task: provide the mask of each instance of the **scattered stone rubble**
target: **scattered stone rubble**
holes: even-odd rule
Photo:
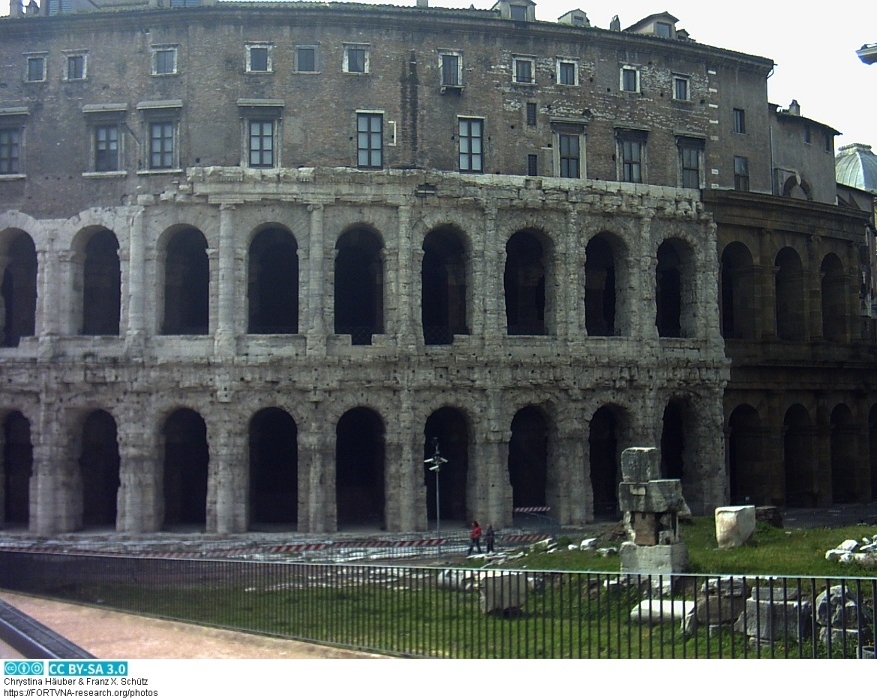
[[[859,542],[853,539],[846,540],[836,547],[827,551],[825,555],[826,560],[838,562],[844,564],[855,564],[865,568],[877,568],[877,533],[870,537],[866,536]]]

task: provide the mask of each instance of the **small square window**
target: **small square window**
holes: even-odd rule
[[[298,46],[296,49],[296,71],[301,72],[312,73],[317,72],[317,50],[316,46]]]
[[[86,77],[86,54],[71,54],[67,56],[66,67],[66,80],[70,81],[79,80],[84,80]]]
[[[625,66],[621,69],[620,84],[620,90],[628,92],[640,92],[639,75],[639,71],[637,68]]]
[[[462,86],[462,65],[461,56],[456,53],[441,53],[440,58],[441,82],[442,87],[457,87]]]
[[[514,83],[525,84],[533,84],[535,75],[534,65],[535,61],[531,58],[515,58],[513,62],[514,78]]]
[[[690,80],[687,76],[673,75],[673,99],[679,101],[690,101]]]
[[[557,60],[557,83],[563,85],[574,86],[578,84],[578,67],[576,62],[571,61]]]
[[[365,74],[369,72],[369,51],[367,47],[361,46],[346,46],[344,50],[344,61],[343,70],[348,73]]]
[[[177,73],[177,51],[176,47],[153,47],[152,54],[152,75],[172,75]]]
[[[115,123],[111,124],[99,124],[94,127],[94,144],[95,148],[94,159],[94,171],[99,172],[112,172],[120,170],[120,156],[119,125]]]
[[[2,127],[0,130],[0,175],[9,175],[20,174],[21,127]]]
[[[734,133],[742,134],[746,133],[745,110],[735,108],[733,111],[733,123]]]
[[[28,56],[26,62],[26,76],[25,78],[27,82],[42,82],[46,80],[46,56]]]
[[[247,72],[260,73],[266,73],[273,71],[272,60],[272,46],[265,44],[254,45],[247,45],[246,68]]]
[[[748,158],[739,156],[734,156],[734,188],[739,191],[749,191],[749,177]]]

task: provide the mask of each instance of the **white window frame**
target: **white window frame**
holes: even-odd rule
[[[619,91],[631,94],[639,94],[641,91],[641,76],[639,67],[630,65],[622,65],[619,72]],[[629,71],[633,72],[635,77],[635,90],[630,90],[625,87],[625,74]]]
[[[297,44],[295,47],[295,73],[315,74],[320,72],[319,61],[319,48],[317,44]],[[308,49],[313,51],[313,70],[305,70],[301,68],[299,59],[300,59],[299,50]]]
[[[273,61],[274,45],[270,42],[249,42],[245,44],[246,63],[245,68],[246,73],[261,74],[269,74],[274,72]],[[254,69],[252,66],[252,53],[254,49],[266,51],[266,69]]]
[[[536,82],[536,64],[535,57],[531,56],[526,56],[516,55],[512,57],[512,81],[514,84],[525,85],[534,85]],[[523,63],[528,63],[530,66],[530,81],[522,81],[518,80],[518,62]]]
[[[179,58],[177,45],[154,45],[150,47],[151,51],[151,75],[155,77],[162,77],[175,75],[179,75]],[[173,66],[171,71],[167,71],[159,72],[159,54],[171,53],[173,60]]]
[[[88,74],[88,52],[84,50],[79,50],[75,51],[64,51],[64,80],[70,82],[82,81],[87,80]],[[77,58],[82,58],[82,72],[81,76],[75,76],[71,77],[70,72],[70,61]]]
[[[463,60],[462,53],[458,51],[440,49],[438,58],[439,68],[439,77],[441,87],[459,88],[463,88]],[[456,58],[457,63],[455,81],[453,83],[445,81],[446,72],[444,67],[445,57],[451,57]]]
[[[370,45],[366,44],[343,44],[343,72],[352,75],[360,75],[369,74],[370,70]],[[350,71],[349,55],[351,50],[360,50],[364,52],[364,56],[363,61],[364,65],[362,71]]]
[[[25,63],[24,82],[31,83],[43,83],[47,81],[48,65],[48,52],[40,52],[38,53],[31,53],[25,54]],[[37,61],[41,61],[41,77],[31,78],[31,65]]]
[[[675,101],[690,102],[692,98],[691,95],[691,81],[689,76],[680,74],[672,74],[672,99]],[[680,97],[677,89],[679,85],[684,85],[684,97]]]
[[[556,60],[556,81],[558,85],[570,87],[577,86],[579,85],[579,63],[577,59],[566,58],[558,57]],[[573,73],[573,82],[570,83],[561,81],[561,71],[562,65],[572,65]]]

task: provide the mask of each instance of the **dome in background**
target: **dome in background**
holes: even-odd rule
[[[872,151],[870,145],[856,143],[841,147],[836,157],[836,182],[852,187],[877,193],[877,156]]]

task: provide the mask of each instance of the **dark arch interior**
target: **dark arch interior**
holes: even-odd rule
[[[466,315],[466,282],[465,251],[460,236],[453,231],[442,229],[428,234],[423,245],[424,253],[421,276],[422,284],[422,321],[425,345],[451,344],[454,334],[468,334]]]
[[[204,525],[206,521],[206,507],[209,455],[206,433],[206,425],[199,414],[189,409],[181,409],[172,414],[165,423],[164,432],[165,443],[164,476],[165,526],[184,525]]]
[[[206,241],[201,232],[193,228],[187,228],[175,234],[167,246],[165,273],[165,309],[163,335],[202,335],[208,333],[209,321],[209,267]]]
[[[469,440],[467,424],[463,415],[457,410],[445,407],[435,411],[427,420],[424,432],[424,460],[434,457],[437,442],[441,457],[448,461],[439,468],[438,486],[441,520],[464,522],[471,518],[471,514],[467,510],[466,489],[468,473],[468,452]],[[436,472],[430,471],[431,463],[424,463],[424,481],[426,488],[426,498],[427,516],[429,520],[436,520]]]
[[[115,525],[117,510],[117,494],[120,483],[119,471],[120,461],[115,420],[105,411],[99,410],[89,414],[84,423],[82,434],[82,451],[79,462],[82,475],[83,499],[83,524],[87,527]]]
[[[366,408],[356,408],[344,414],[339,421],[336,430],[336,494],[338,526],[366,525],[385,527],[384,507],[384,470],[385,452],[383,423],[377,414]]]
[[[504,285],[508,335],[545,335],[545,291],[546,287],[543,246],[537,236],[527,231],[520,231],[510,238],[506,247],[507,254],[504,275]]]
[[[254,334],[294,334],[298,332],[299,279],[297,244],[292,235],[282,229],[265,229],[255,236],[250,247],[249,264],[249,319],[248,332]]]
[[[118,241],[113,233],[107,230],[101,230],[92,235],[86,246],[83,273],[83,302],[82,335],[119,335],[121,293],[120,288],[121,273],[118,252]]]
[[[9,245],[8,252],[9,259],[4,271],[0,289],[4,305],[4,320],[1,347],[17,347],[21,337],[33,336],[35,332],[37,261],[35,246],[29,235],[20,232]]]
[[[383,334],[383,264],[381,254],[382,245],[377,236],[365,229],[355,229],[342,235],[337,244],[337,254],[335,262],[335,293],[334,297],[335,333],[350,336],[353,345],[371,345],[373,334]]]
[[[665,241],[659,246],[657,254],[656,283],[656,321],[659,337],[681,337],[682,333],[681,321],[682,301],[682,293],[681,260],[676,245],[671,241]]]
[[[508,471],[513,493],[513,507],[546,507],[546,493],[548,450],[548,427],[542,412],[534,406],[528,406],[517,412],[512,421],[508,460]]]
[[[27,526],[29,522],[30,481],[33,463],[33,450],[30,433],[30,422],[18,411],[9,414],[3,423],[4,435],[3,457],[5,490],[4,495],[4,525],[9,526]]]
[[[616,296],[615,266],[614,253],[611,246],[604,238],[597,236],[588,243],[586,250],[585,279],[585,310],[586,330],[589,336],[611,336],[615,334]]]
[[[297,524],[298,512],[298,448],[296,423],[289,414],[279,408],[268,408],[257,413],[251,421],[249,446],[250,462],[250,529],[254,529],[263,524]]]
[[[596,411],[591,419],[588,433],[590,476],[593,495],[595,517],[614,518],[618,516],[618,486],[620,478],[619,427],[615,411],[604,405]]]

